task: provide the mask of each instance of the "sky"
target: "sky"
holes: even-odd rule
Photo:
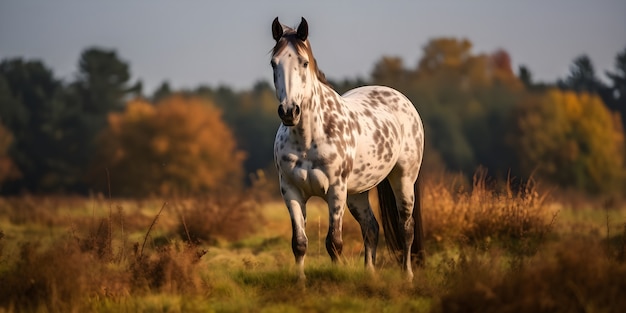
[[[591,58],[599,77],[605,79],[604,71],[614,69],[615,56],[626,47],[626,0],[534,0],[380,1],[366,0],[270,1],[236,0],[214,1],[116,0],[102,1],[66,0],[0,0],[0,59],[19,57],[40,60],[53,70],[55,76],[69,82],[75,77],[80,53],[86,48],[95,46],[115,50],[122,59],[129,63],[133,80],[140,79],[144,84],[144,91],[151,92],[165,80],[174,88],[195,88],[202,84],[211,86],[226,85],[239,90],[250,88],[260,80],[271,81],[270,50],[274,44],[271,34],[271,22],[277,15],[283,24],[297,26],[302,16],[309,22],[309,39],[320,68],[332,79],[368,77],[376,62],[383,56],[400,56],[407,67],[414,67],[421,56],[422,47],[432,38],[445,37],[466,38],[473,42],[473,53],[489,53],[501,48],[510,53],[515,69],[522,64],[530,69],[536,81],[552,82],[567,75],[573,59],[585,53]]]

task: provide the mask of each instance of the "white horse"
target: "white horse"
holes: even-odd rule
[[[318,68],[308,40],[308,25],[304,17],[296,30],[283,25],[275,18],[272,25],[272,35],[276,42],[271,57],[276,95],[279,102],[278,113],[282,123],[278,129],[274,145],[274,156],[279,175],[281,193],[291,217],[292,227],[292,247],[300,279],[304,279],[304,259],[308,243],[305,231],[307,200],[315,195],[326,200],[329,208],[329,227],[325,246],[334,263],[342,253],[342,221],[346,205],[360,225],[365,247],[365,267],[374,271],[379,231],[379,227],[368,200],[368,191],[377,186],[386,241],[392,251],[402,251],[399,258],[409,281],[413,276],[410,255],[415,254],[419,261],[423,261],[423,237],[417,180],[422,161],[424,142],[423,124],[413,104],[401,93],[388,87],[369,86],[353,89],[341,96],[334,91]]]

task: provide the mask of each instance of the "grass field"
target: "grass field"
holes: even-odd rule
[[[532,188],[519,192],[493,192],[479,182],[470,191],[464,192],[440,183],[428,183],[423,186],[423,213],[427,253],[427,265],[415,270],[415,279],[409,284],[381,240],[376,274],[367,273],[363,268],[361,235],[357,223],[348,215],[344,220],[344,252],[341,264],[331,264],[324,247],[324,239],[328,223],[327,211],[323,202],[316,200],[309,203],[307,230],[309,245],[306,261],[306,284],[297,283],[291,250],[291,231],[287,211],[280,201],[252,196],[248,193],[207,197],[203,199],[131,200],[94,198],[28,197],[0,199],[0,312],[624,312],[626,308],[626,207],[621,201],[587,201],[550,198]]]

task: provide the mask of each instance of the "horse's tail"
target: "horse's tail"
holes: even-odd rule
[[[401,254],[397,253],[403,251],[405,245],[404,232],[400,224],[399,214],[393,190],[387,177],[377,187],[379,204],[381,213],[381,217],[387,246],[391,253],[401,263]],[[423,244],[423,232],[421,212],[421,203],[419,183],[419,178],[414,185],[414,190],[415,198],[412,216],[414,220],[414,239],[411,248],[412,260],[420,266],[424,264],[425,255]]]

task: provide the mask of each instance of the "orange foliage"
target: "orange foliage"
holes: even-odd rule
[[[14,139],[10,131],[0,124],[0,184],[2,182],[19,178],[21,175],[17,167],[9,156],[8,151]]]
[[[92,180],[102,182],[105,175],[104,166],[109,170],[111,190],[127,195],[148,195],[152,194],[171,195],[190,195],[217,189],[225,185],[231,186],[240,184],[242,178],[244,154],[236,149],[236,142],[231,131],[222,120],[221,111],[205,99],[175,95],[161,100],[155,105],[139,99],[131,101],[127,104],[125,112],[109,114],[108,127],[100,136],[98,157],[91,174]],[[104,187],[101,182],[99,186]]]
[[[489,56],[490,59],[492,75],[495,81],[499,82],[515,90],[518,90],[522,88],[522,84],[516,76],[512,68],[512,63],[511,58],[507,51],[502,49],[498,49]]]

